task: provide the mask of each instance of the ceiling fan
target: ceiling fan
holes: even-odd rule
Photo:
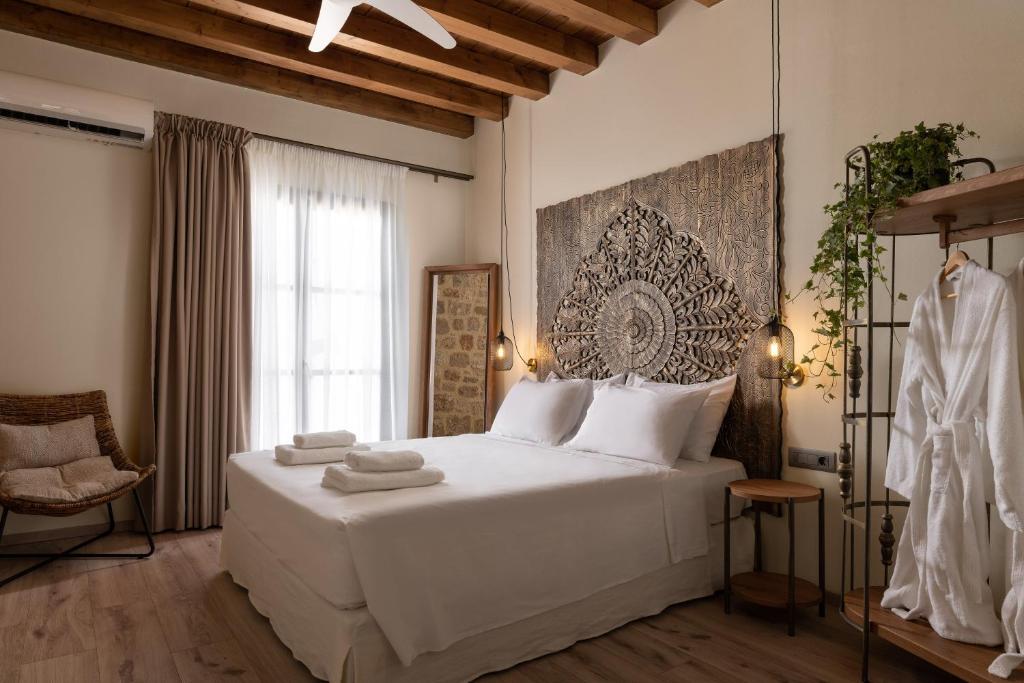
[[[439,23],[411,0],[366,0],[366,3],[398,20],[446,49],[454,48],[457,42]],[[348,19],[352,9],[361,4],[363,0],[322,0],[319,15],[309,48],[313,52],[320,52],[330,44]]]

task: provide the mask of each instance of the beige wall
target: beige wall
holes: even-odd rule
[[[468,182],[440,179],[435,186],[432,177],[419,174],[410,174],[407,190],[410,266],[409,274],[410,284],[409,308],[410,316],[410,330],[409,351],[410,355],[409,436],[419,436],[422,430],[423,397],[422,392],[423,346],[426,342],[423,315],[423,300],[426,295],[424,267],[434,265],[447,265],[465,263],[464,240],[465,236],[466,205],[470,188]]]
[[[105,388],[121,445],[131,457],[137,457],[142,446],[148,360],[148,326],[147,317],[150,198],[149,155],[135,150],[80,141],[0,130],[0,360],[0,391],[14,393],[61,393]],[[37,528],[102,522],[102,511],[92,511],[77,517],[43,525],[40,519],[13,516],[8,524],[10,534]]]
[[[116,428],[127,452],[135,458],[146,448],[145,419],[148,406],[145,383],[148,366],[148,275],[151,192],[151,153],[92,142],[0,129],[0,360],[0,392],[44,393],[85,390],[100,387],[107,389]],[[133,63],[0,31],[0,69],[26,74],[153,101],[157,109],[241,125],[253,131],[464,172],[471,170],[471,142]],[[409,173],[407,187],[410,269],[410,429],[419,425],[420,404],[422,267],[463,262],[468,183]],[[101,513],[64,520],[12,518],[7,530],[12,534],[102,521]],[[122,505],[119,517],[132,514]]]
[[[1020,49],[1024,4],[1015,0],[860,0],[782,0],[782,127],[784,139],[784,234],[785,284],[792,287],[805,280],[818,236],[824,226],[821,207],[834,199],[833,184],[841,179],[843,154],[875,133],[888,137],[919,122],[964,121],[983,135],[964,147],[966,154],[990,156],[1000,168],[1024,162],[1024,53]],[[534,104],[516,100],[508,123],[509,213],[514,307],[521,348],[532,351],[535,334],[535,209],[770,135],[769,3],[762,0],[728,0],[708,10],[692,0],[679,0],[660,13],[662,34],[640,47],[614,39],[602,49],[600,69],[585,77],[559,73],[550,96]],[[468,260],[496,259],[499,126],[483,122],[478,125],[467,247]],[[834,450],[841,438],[837,404],[825,405],[812,383],[785,395],[787,445]],[[934,237],[901,241],[897,257],[902,280],[896,286],[913,299],[943,259]],[[839,524],[835,475],[785,468],[783,476],[825,488],[828,495],[828,555],[831,590],[838,590]],[[809,578],[816,576],[812,509],[799,511],[798,573]],[[810,345],[810,302],[801,299],[784,310],[801,351]],[[784,568],[785,524],[773,519],[766,527],[769,566]],[[996,268],[1007,269],[1024,255],[1024,240],[1009,237],[999,243]],[[966,249],[982,261],[985,249],[977,242]],[[513,381],[524,372],[519,363],[505,382]],[[909,303],[901,306],[896,315],[909,316]],[[877,444],[884,451],[884,434]]]

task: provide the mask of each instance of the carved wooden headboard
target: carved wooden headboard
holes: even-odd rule
[[[744,353],[750,334],[769,319],[775,309],[773,282],[776,248],[772,225],[773,159],[771,139],[761,140],[614,187],[538,210],[538,364],[541,379],[552,370],[564,376],[600,378],[629,370],[662,381],[694,383],[738,373],[737,388],[714,453],[742,461],[750,477],[778,478],[781,470],[781,382],[758,377],[755,359]]]

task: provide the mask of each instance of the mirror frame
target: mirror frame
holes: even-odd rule
[[[485,429],[490,429],[496,411],[497,401],[497,383],[496,372],[491,361],[492,345],[498,333],[501,320],[501,288],[499,265],[495,263],[434,266],[424,267],[425,279],[422,326],[423,334],[422,399],[420,429],[422,437],[429,437],[430,419],[431,384],[434,332],[434,321],[433,308],[435,275],[462,272],[485,272],[488,276],[488,311],[486,327],[488,335],[487,340],[485,368],[484,413]]]

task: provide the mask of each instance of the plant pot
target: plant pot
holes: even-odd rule
[[[950,184],[952,177],[952,172],[949,166],[936,168],[928,175],[922,176],[915,173],[912,168],[903,166],[898,168],[894,174],[894,177],[898,178],[904,186],[911,186],[917,191],[921,191]]]
[[[950,184],[952,175],[951,170],[948,166],[944,168],[935,169],[926,180],[928,189],[944,186]]]

